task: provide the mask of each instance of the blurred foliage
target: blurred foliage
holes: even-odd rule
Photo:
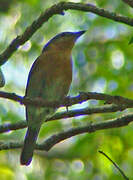
[[[59,32],[66,31],[70,31],[87,30],[86,34],[78,40],[72,52],[73,60],[73,81],[69,95],[76,95],[80,91],[92,91],[106,93],[114,95],[121,95],[129,98],[133,98],[133,62],[132,58],[133,54],[133,44],[128,44],[133,35],[132,27],[109,20],[90,13],[67,10],[64,16],[59,15],[55,15],[36,32],[31,39],[22,46],[18,50],[2,68],[6,79],[6,86],[0,90],[21,94],[19,95],[24,95],[28,73],[33,62],[40,53],[42,48],[47,41]],[[90,134],[79,135],[69,139],[57,145],[49,153],[36,151],[32,164],[28,167],[22,167],[19,163],[20,150],[0,151],[0,179],[3,180],[45,180],[66,180],[70,179],[77,180],[105,180],[115,180],[122,179],[121,175],[105,157],[98,153],[98,150],[102,150],[110,156],[124,171],[129,178],[133,177],[133,154],[132,123],[127,127],[100,131]],[[61,2],[58,0],[49,0],[45,1],[37,0],[0,0],[0,50],[2,52],[6,48],[13,38],[22,33],[30,23],[34,20],[47,8],[56,3]],[[40,134],[39,141],[57,132],[73,127],[78,127],[93,122],[98,122],[111,119],[132,112],[132,109],[122,112],[84,116],[46,123],[42,128]],[[25,118],[24,107],[17,103],[10,101],[1,99],[0,106],[0,120],[1,124],[11,122],[13,123]],[[84,0],[79,2],[94,3],[99,7],[107,9],[126,16],[132,17],[132,9],[121,1],[111,0],[96,0],[92,1]],[[0,134],[0,140],[6,142],[23,140],[26,129],[16,131]],[[74,106],[71,108],[82,108],[86,106],[92,107],[103,104],[98,101],[92,101],[79,105]]]

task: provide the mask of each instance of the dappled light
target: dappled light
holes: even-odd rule
[[[25,91],[29,72],[33,63],[40,55],[45,44],[56,35],[62,32],[71,32],[86,31],[75,43],[71,53],[72,59],[72,82],[67,96],[81,98],[83,101],[74,104],[70,97],[70,101],[63,101],[63,105],[54,107],[55,110],[55,119],[51,119],[45,118],[46,122],[42,125],[37,142],[40,145],[44,142],[44,146],[38,146],[35,150],[33,160],[29,166],[20,166],[20,156],[22,145],[26,131],[26,127],[25,104],[29,107],[33,105],[24,103],[24,101],[1,98],[0,107],[0,180],[57,180],[82,180],[105,180],[103,179],[113,180],[122,179],[121,175],[109,160],[103,156],[97,151],[102,150],[122,169],[130,180],[133,176],[133,135],[132,137],[133,125],[131,119],[133,102],[129,100],[133,100],[133,49],[132,38],[133,34],[132,27],[133,23],[132,14],[132,10],[133,4],[128,3],[124,0],[120,1],[104,1],[97,0],[93,1],[73,0],[74,3],[84,3],[82,7],[77,4],[77,9],[70,3],[71,7],[64,6],[64,9],[60,9],[62,5],[53,7],[53,14],[47,9],[56,3],[58,4],[62,0],[37,1],[39,0],[19,1],[13,0],[9,3],[8,1],[0,1],[0,54],[5,50],[16,37],[25,40],[16,45],[16,50],[11,46],[11,52],[7,51],[6,56],[0,56],[1,67],[5,80],[5,86],[1,88],[1,91],[18,94],[21,97],[25,96]],[[20,128],[12,129],[2,130],[3,124],[6,128],[12,124],[20,123],[24,121]],[[48,17],[38,21],[42,23],[37,24],[37,18],[46,11]],[[53,54],[60,57],[62,56],[64,61],[66,55],[59,52],[54,51]],[[49,89],[49,99],[53,96],[57,98],[58,92],[54,94]],[[121,124],[110,124],[119,118]],[[20,36],[26,31],[30,38]],[[54,72],[57,67],[53,66],[48,73]],[[39,112],[43,112],[43,107],[36,104],[36,108],[40,107]],[[36,82],[36,87],[40,87],[40,78]],[[88,99],[84,101],[88,91],[93,93],[88,95]],[[33,34],[29,27],[33,22]],[[57,87],[61,87],[60,83],[55,83]],[[65,63],[64,68],[64,74],[67,68]],[[120,119],[126,115],[125,121]],[[49,147],[54,140],[57,142]],[[51,63],[53,59],[49,59],[50,64]],[[107,126],[108,121],[111,126]],[[50,107],[48,110],[54,108]],[[88,108],[88,115],[86,112]],[[49,138],[52,137],[56,139]]]

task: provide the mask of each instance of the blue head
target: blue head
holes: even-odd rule
[[[65,48],[71,48],[71,50],[76,40],[87,31],[79,31],[77,32],[63,32],[59,34],[58,34],[55,36],[50,40],[48,42],[43,48],[42,52],[46,50],[48,48],[53,45],[58,46],[60,49]]]

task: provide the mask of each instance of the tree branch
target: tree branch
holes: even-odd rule
[[[102,93],[90,92],[81,92],[78,96],[72,97],[66,97],[60,101],[46,101],[42,99],[38,98],[31,99],[27,97],[23,97],[15,94],[16,93],[11,93],[0,91],[0,98],[4,98],[12,100],[21,103],[19,104],[35,106],[40,107],[51,107],[56,108],[65,106],[66,107],[74,105],[80,103],[80,104],[88,100],[92,100],[93,99],[97,100],[101,100],[105,101],[106,104],[110,104],[112,103],[122,106],[120,105],[124,105],[124,108],[132,108],[133,106],[133,100],[131,99],[126,98],[121,96],[114,96]]]
[[[133,114],[128,114],[128,115],[118,118],[112,119],[114,120],[109,120],[105,122],[96,123],[87,125],[82,127],[72,128],[68,130],[61,132],[51,136],[45,140],[42,144],[36,145],[36,149],[40,150],[49,151],[53,146],[62,141],[74,136],[85,133],[93,133],[99,130],[114,128],[117,128],[122,127],[127,125],[131,122],[133,121]],[[6,143],[4,142],[0,142],[0,150],[4,150],[20,148],[22,147],[23,143],[13,142]]]
[[[85,133],[93,133],[99,130],[114,128],[122,127],[127,125],[131,122],[133,121],[133,114],[132,114],[125,116],[104,122],[92,124],[90,124],[87,126],[80,127],[76,128],[72,128],[66,131],[56,134],[52,136],[46,140],[40,145],[37,146],[37,149],[41,150],[45,150],[47,151],[51,149],[54,145],[64,140],[77,135]]]
[[[43,24],[44,23],[48,21],[52,16],[57,14],[64,15],[64,13],[63,11],[71,9],[72,10],[78,10],[86,12],[90,12],[98,15],[112,20],[115,21],[126,24],[127,25],[133,26],[133,19],[123,16],[117,14],[113,12],[110,12],[104,9],[96,7],[95,5],[89,4],[78,3],[68,2],[61,2],[59,3],[54,5],[50,8],[46,9],[45,12],[40,15],[39,18],[34,21],[33,22],[30,26],[26,28],[25,32],[21,35],[17,36],[10,44],[0,55],[0,65],[3,65],[11,56],[18,48],[19,46],[24,44],[27,40],[29,40],[32,36]]]
[[[18,123],[6,123],[2,125],[0,125],[0,133],[8,132],[12,130],[16,130],[26,128],[27,126],[27,122],[24,120],[20,121],[16,122]]]
[[[114,105],[104,105],[104,106],[92,108],[86,108],[75,110],[70,110],[65,112],[61,112],[57,113],[50,118],[48,118],[44,121],[46,122],[53,121],[53,120],[57,120],[65,118],[76,117],[82,115],[91,115],[97,113],[103,113],[116,112],[121,110],[121,111],[125,109],[124,106],[118,107],[120,106]],[[0,125],[0,133],[9,132],[7,131],[22,129],[27,127],[27,122],[23,120],[24,121],[20,121],[16,123],[11,123]]]
[[[133,0],[122,0],[123,2],[127,4],[133,8]]]
[[[78,96],[65,98],[64,100],[60,101],[48,102],[41,100],[31,100],[27,98],[24,98],[13,93],[9,93],[1,91],[0,92],[0,97],[10,99],[21,103],[27,105],[25,104],[36,106],[51,107],[70,106],[79,103],[81,103],[88,100],[93,99],[99,100],[103,100],[107,103],[115,103],[111,105],[105,105],[100,107],[90,108],[87,107],[87,108],[75,110],[71,110],[64,112],[57,113],[50,118],[46,119],[45,122],[66,118],[74,117],[82,115],[90,115],[96,113],[104,113],[121,111],[125,110],[127,108],[132,108],[133,106],[133,100],[119,96],[112,96],[107,94],[91,92],[80,93]],[[7,131],[21,129],[27,127],[27,125],[26,121],[21,121],[14,124],[10,124],[10,123],[3,125],[0,126],[0,133],[7,132]]]

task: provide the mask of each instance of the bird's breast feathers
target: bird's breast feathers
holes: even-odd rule
[[[33,65],[29,79],[29,81],[27,85],[27,97],[28,95],[32,96],[30,92],[28,93],[28,89],[33,92],[34,90],[34,96],[40,96],[46,99],[59,99],[67,95],[72,79],[72,70],[71,57],[70,53],[66,55],[66,52],[65,54],[61,54],[64,52],[59,52],[61,53],[57,55],[57,51],[55,54],[55,51],[49,52],[51,51],[46,52],[45,50],[45,52],[40,55],[40,56]],[[39,90],[40,88],[40,92]]]

